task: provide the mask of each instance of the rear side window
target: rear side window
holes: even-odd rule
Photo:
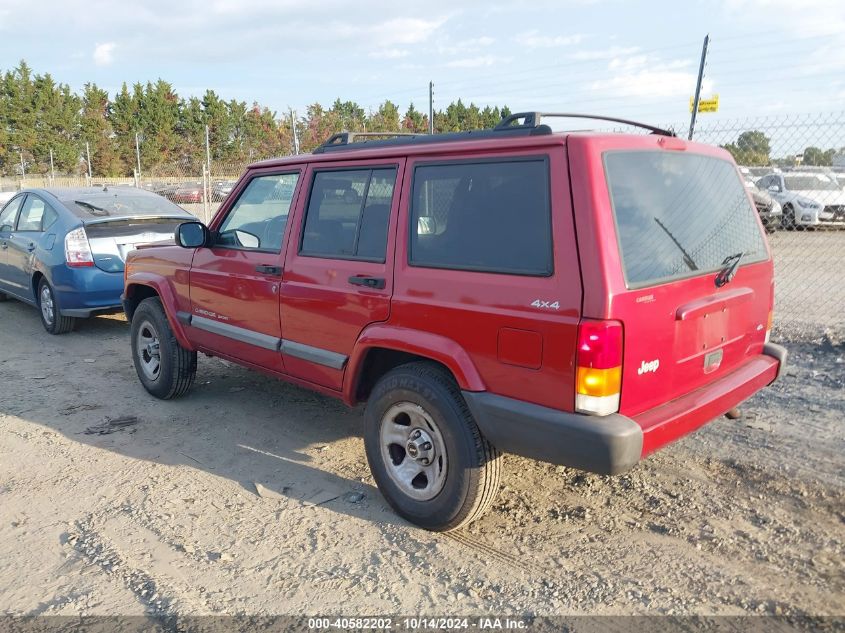
[[[415,266],[541,276],[552,273],[552,249],[548,162],[541,158],[537,159],[422,165],[415,168],[411,217],[410,264]]]
[[[50,209],[42,199],[34,195],[30,194],[27,198],[19,216],[17,226],[17,231],[28,232],[38,232],[42,231],[42,221],[45,217],[46,210]]]
[[[388,226],[397,170],[393,168],[317,172],[314,177],[305,223],[300,253],[307,256],[347,259],[358,259],[381,262],[385,261]]]
[[[702,155],[659,151],[621,151],[606,153],[604,157],[606,175],[614,213],[626,280],[629,287],[638,287],[718,271],[727,257],[743,252],[742,264],[765,259],[766,250],[754,209],[734,165],[727,161]]]

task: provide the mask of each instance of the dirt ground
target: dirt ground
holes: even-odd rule
[[[201,358],[197,383],[186,399],[158,402],[141,389],[130,360],[127,323],[120,317],[93,319],[68,336],[45,335],[35,310],[14,301],[0,304],[0,613],[85,615],[184,614],[752,614],[842,615],[845,611],[845,349],[793,345],[791,369],[782,381],[747,403],[742,421],[721,419],[653,456],[624,477],[604,478],[506,455],[500,498],[493,511],[463,532],[447,535],[427,533],[396,518],[373,485],[364,457],[360,411],[215,359]]]

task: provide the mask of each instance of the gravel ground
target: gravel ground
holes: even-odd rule
[[[775,266],[775,333],[791,340],[811,341],[826,335],[845,341],[845,284],[842,279],[845,268],[845,230],[778,232],[768,235]]]
[[[359,410],[215,359],[201,358],[195,390],[178,402],[160,402],[147,395],[136,378],[129,355],[128,324],[119,316],[83,322],[77,332],[57,338],[44,334],[34,309],[12,301],[0,305],[0,613],[80,615],[315,614],[738,614],[843,615],[845,611],[845,425],[845,351],[840,347],[792,346],[792,367],[783,380],[746,404],[742,420],[720,419],[653,456],[624,477],[601,477],[506,455],[500,497],[492,512],[466,530],[448,536],[424,532],[396,518],[373,485],[364,457]]]

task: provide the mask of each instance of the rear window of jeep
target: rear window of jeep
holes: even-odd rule
[[[410,264],[414,266],[527,275],[544,276],[552,274],[552,249],[548,162],[543,158],[522,160],[518,159],[477,162],[443,163],[417,166],[414,173],[411,215]]]
[[[766,251],[754,208],[733,164],[724,160],[702,155],[649,150],[608,152],[604,156],[606,176],[614,214],[627,285],[632,288],[645,286],[718,271],[727,257],[743,253],[742,264],[766,259]]]

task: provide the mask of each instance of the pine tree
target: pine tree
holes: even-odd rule
[[[81,139],[89,143],[91,150],[92,173],[96,175],[126,175],[131,174],[134,163],[126,164],[120,159],[115,142],[115,136],[109,116],[110,103],[107,91],[99,88],[96,84],[88,83],[83,87],[81,122]]]

